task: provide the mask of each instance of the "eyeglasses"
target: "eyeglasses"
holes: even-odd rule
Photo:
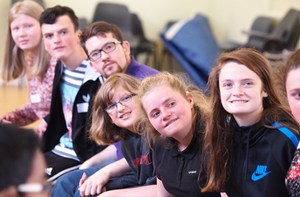
[[[115,102],[108,105],[105,109],[107,113],[112,113],[116,112],[117,107],[118,103],[119,103],[124,106],[125,105],[129,103],[131,101],[132,97],[138,95],[134,93],[131,94],[126,96],[125,96],[118,101]]]
[[[18,185],[17,190],[18,192],[23,193],[37,193],[46,192],[50,192],[50,190],[51,190],[53,186],[50,182],[45,182],[47,183],[27,183]]]
[[[89,59],[92,61],[96,61],[100,59],[101,57],[101,53],[102,51],[106,53],[107,54],[115,50],[117,44],[121,44],[123,42],[117,41],[113,41],[115,42],[110,42],[105,44],[101,49],[95,50],[88,55]]]

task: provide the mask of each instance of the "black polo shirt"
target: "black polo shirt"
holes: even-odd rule
[[[156,141],[154,149],[155,166],[157,167],[157,179],[161,180],[166,190],[170,193],[178,197],[205,197],[216,197],[221,195],[218,193],[201,193],[199,185],[204,185],[206,180],[204,176],[200,176],[199,183],[198,181],[198,177],[200,166],[200,144],[198,138],[194,137],[188,147],[182,152],[178,151],[177,147],[176,145],[172,147],[168,148],[162,142],[163,140],[159,139]]]

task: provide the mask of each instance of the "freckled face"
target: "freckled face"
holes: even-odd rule
[[[226,62],[220,72],[219,79],[219,86],[222,105],[227,112],[233,114],[233,115],[240,126],[247,126],[253,124],[260,119],[263,109],[263,98],[267,96],[267,92],[263,91],[262,84],[261,80],[256,73],[251,70],[244,65],[234,62]]]
[[[158,132],[164,136],[168,137],[172,137],[179,141],[186,138],[191,131],[192,125],[192,115],[193,101],[191,97],[186,98],[181,94],[167,85],[161,85],[154,88],[145,94],[141,99],[142,104],[149,120],[153,126]]]

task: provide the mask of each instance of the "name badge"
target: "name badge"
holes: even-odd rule
[[[40,94],[33,94],[35,95],[31,95],[30,98],[31,103],[37,103],[41,102]]]
[[[84,113],[88,111],[89,104],[87,103],[81,103],[77,104],[77,109],[78,113]]]

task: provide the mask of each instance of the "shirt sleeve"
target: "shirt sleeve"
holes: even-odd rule
[[[42,118],[48,114],[50,110],[52,92],[52,88],[54,75],[55,65],[55,61],[51,61],[48,69],[42,81],[39,76],[35,76],[28,80],[29,92],[29,100],[28,104],[5,115],[4,119],[21,126],[24,126],[32,123],[40,118]]]

